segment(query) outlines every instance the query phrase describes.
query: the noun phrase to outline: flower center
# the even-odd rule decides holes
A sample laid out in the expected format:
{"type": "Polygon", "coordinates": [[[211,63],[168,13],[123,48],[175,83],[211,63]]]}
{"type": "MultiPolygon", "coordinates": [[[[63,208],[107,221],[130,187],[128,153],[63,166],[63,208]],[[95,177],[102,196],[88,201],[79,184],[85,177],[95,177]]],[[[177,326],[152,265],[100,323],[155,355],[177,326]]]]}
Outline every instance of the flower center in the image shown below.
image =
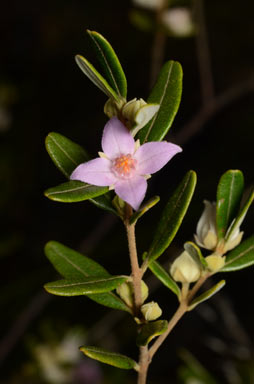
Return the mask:
{"type": "Polygon", "coordinates": [[[135,170],[136,160],[132,158],[131,154],[126,154],[128,155],[121,155],[113,160],[113,164],[112,169],[113,171],[116,175],[117,176],[121,178],[128,178],[132,175],[135,170]]]}

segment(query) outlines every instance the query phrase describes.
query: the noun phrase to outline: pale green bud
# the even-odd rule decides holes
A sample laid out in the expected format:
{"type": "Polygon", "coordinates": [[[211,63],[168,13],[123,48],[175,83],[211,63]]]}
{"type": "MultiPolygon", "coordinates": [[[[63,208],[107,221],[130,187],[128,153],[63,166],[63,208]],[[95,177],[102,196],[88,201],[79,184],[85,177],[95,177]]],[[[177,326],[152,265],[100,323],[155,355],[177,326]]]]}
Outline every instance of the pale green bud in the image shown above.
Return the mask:
{"type": "Polygon", "coordinates": [[[201,274],[201,266],[197,264],[187,251],[184,251],[181,255],[177,257],[171,266],[170,271],[170,273],[175,281],[183,283],[190,283],[194,282],[198,280],[201,274]]]}
{"type": "MultiPolygon", "coordinates": [[[[133,284],[130,282],[126,282],[117,287],[116,291],[117,293],[128,306],[131,307],[133,306],[134,301],[133,284]]],[[[141,293],[142,303],[147,299],[149,292],[148,287],[142,279],[141,284],[141,293]]]]}
{"type": "Polygon", "coordinates": [[[160,309],[159,304],[153,301],[142,305],[141,309],[141,313],[142,313],[146,321],[151,321],[155,320],[161,316],[162,312],[161,307],[160,309]]]}
{"type": "Polygon", "coordinates": [[[205,204],[205,208],[198,222],[196,231],[196,235],[194,235],[196,243],[200,246],[204,248],[209,250],[213,250],[216,248],[218,241],[217,233],[216,228],[216,204],[205,200],[204,203],[205,204]]]}
{"type": "Polygon", "coordinates": [[[122,109],[122,114],[124,118],[130,121],[134,121],[135,120],[135,116],[139,109],[145,105],[146,105],[146,103],[142,98],[140,99],[134,98],[125,104],[122,109]]]}
{"type": "Polygon", "coordinates": [[[222,268],[225,264],[225,257],[220,256],[220,255],[213,254],[209,256],[204,259],[206,260],[208,269],[212,272],[216,272],[222,268]]]}
{"type": "MultiPolygon", "coordinates": [[[[239,221],[238,225],[237,225],[228,238],[225,243],[224,248],[224,253],[225,253],[239,245],[242,239],[243,233],[245,232],[240,232],[240,226],[242,221],[239,221]]],[[[233,225],[235,221],[235,219],[234,219],[229,228],[227,232],[228,233],[229,233],[231,228],[233,225]]],[[[227,239],[227,234],[226,237],[227,239]]]]}
{"type": "Polygon", "coordinates": [[[115,99],[111,98],[109,98],[105,104],[104,107],[104,113],[110,118],[117,116],[118,118],[119,112],[123,106],[126,102],[126,100],[122,98],[120,98],[117,102],[115,99]]]}

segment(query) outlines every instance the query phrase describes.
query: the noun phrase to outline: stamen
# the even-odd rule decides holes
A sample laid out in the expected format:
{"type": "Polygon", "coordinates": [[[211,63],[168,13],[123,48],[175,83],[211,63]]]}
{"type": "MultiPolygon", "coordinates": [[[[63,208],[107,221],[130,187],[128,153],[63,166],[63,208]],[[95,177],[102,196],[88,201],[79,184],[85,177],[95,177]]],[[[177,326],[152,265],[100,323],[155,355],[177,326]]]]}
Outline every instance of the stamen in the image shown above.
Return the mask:
{"type": "Polygon", "coordinates": [[[112,169],[116,175],[117,176],[122,178],[126,178],[130,177],[135,169],[136,164],[136,160],[132,158],[131,154],[126,154],[128,155],[122,155],[113,160],[113,165],[112,169]]]}

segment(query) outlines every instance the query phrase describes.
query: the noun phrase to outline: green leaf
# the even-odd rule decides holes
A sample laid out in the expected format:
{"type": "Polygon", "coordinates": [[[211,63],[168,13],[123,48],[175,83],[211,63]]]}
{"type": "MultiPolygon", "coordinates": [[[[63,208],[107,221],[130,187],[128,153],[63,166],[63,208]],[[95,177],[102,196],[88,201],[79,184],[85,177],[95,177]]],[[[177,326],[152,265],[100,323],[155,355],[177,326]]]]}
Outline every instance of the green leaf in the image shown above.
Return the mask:
{"type": "Polygon", "coordinates": [[[160,201],[160,197],[159,196],[155,196],[153,197],[143,204],[141,206],[131,217],[130,220],[130,224],[132,224],[136,223],[139,218],[143,216],[143,215],[160,201]]]}
{"type": "Polygon", "coordinates": [[[64,280],[60,280],[53,282],[48,283],[43,286],[49,293],[62,296],[76,296],[92,294],[103,293],[111,291],[117,288],[121,284],[129,278],[126,276],[113,276],[109,277],[89,277],[80,279],[64,280]]]}
{"type": "Polygon", "coordinates": [[[185,176],[170,198],[168,202],[165,207],[158,225],[151,245],[148,251],[148,255],[147,256],[150,261],[156,260],[167,248],[170,244],[175,236],[179,228],[186,213],[194,192],[196,184],[196,173],[193,171],[189,171],[185,176]]]}
{"type": "Polygon", "coordinates": [[[182,89],[182,77],[183,75],[180,63],[173,61],[169,61],[162,67],[157,81],[150,95],[147,100],[148,103],[155,104],[160,104],[160,108],[158,112],[155,116],[144,128],[140,130],[138,134],[141,144],[147,141],[160,141],[164,138],[171,126],[180,104],[182,89]]]}
{"type": "Polygon", "coordinates": [[[141,326],[141,330],[137,337],[136,341],[138,346],[144,346],[148,344],[153,338],[162,334],[167,330],[168,326],[168,322],[165,320],[157,320],[159,321],[150,322],[141,326]]]}
{"type": "Polygon", "coordinates": [[[109,84],[119,96],[126,98],[127,92],[127,83],[125,75],[121,65],[117,56],[115,52],[110,44],[102,35],[97,32],[87,30],[87,32],[90,37],[98,59],[102,69],[105,77],[109,84]]]}
{"type": "Polygon", "coordinates": [[[123,369],[133,369],[138,370],[138,365],[135,361],[128,357],[124,355],[116,353],[113,353],[101,348],[90,346],[82,346],[80,349],[85,355],[93,359],[112,366],[123,369]]]}
{"type": "Polygon", "coordinates": [[[108,83],[100,74],[89,61],[82,56],[80,55],[76,55],[75,57],[76,63],[77,63],[79,67],[88,78],[103,92],[110,98],[114,98],[112,99],[119,100],[119,97],[115,91],[108,83]]]}
{"type": "Polygon", "coordinates": [[[73,279],[81,279],[85,277],[93,276],[100,277],[109,277],[111,276],[105,268],[95,261],[88,257],[60,243],[56,241],[49,241],[45,246],[45,253],[47,257],[59,273],[61,275],[66,279],[70,280],[73,279]]]}
{"type": "Polygon", "coordinates": [[[46,149],[54,163],[61,172],[68,178],[76,167],[80,164],[88,160],[88,156],[84,149],[79,145],[64,136],[60,134],[55,132],[51,132],[46,138],[46,149]]]}
{"type": "Polygon", "coordinates": [[[216,217],[217,231],[219,239],[224,238],[227,230],[232,221],[236,216],[240,203],[243,192],[244,184],[244,178],[242,172],[238,170],[229,170],[221,176],[217,189],[216,217]]]}
{"type": "Polygon", "coordinates": [[[197,305],[207,300],[223,288],[226,283],[225,280],[221,280],[220,282],[215,285],[210,289],[205,292],[193,300],[190,304],[188,308],[188,311],[190,311],[194,309],[197,305]]]}
{"type": "MultiPolygon", "coordinates": [[[[45,249],[45,253],[47,257],[61,276],[68,280],[75,279],[81,279],[84,277],[94,276],[101,277],[107,277],[111,276],[106,270],[106,269],[99,264],[93,260],[58,242],[54,241],[51,241],[46,244],[45,249]]],[[[129,307],[117,296],[113,292],[106,293],[86,295],[91,299],[99,304],[115,309],[122,310],[130,312],[129,307]]]]}
{"type": "Polygon", "coordinates": [[[78,181],[71,180],[71,181],[61,184],[55,187],[50,188],[44,192],[45,196],[52,200],[60,202],[70,203],[74,202],[78,202],[97,197],[104,194],[108,192],[108,187],[100,187],[92,185],[78,181]]]}
{"type": "Polygon", "coordinates": [[[254,191],[252,190],[239,212],[236,218],[230,227],[226,235],[226,240],[230,238],[230,237],[237,228],[240,228],[240,226],[242,223],[247,213],[250,206],[254,199],[254,191]]]}
{"type": "Polygon", "coordinates": [[[149,268],[158,279],[168,288],[175,294],[179,297],[180,297],[181,292],[179,287],[176,282],[172,279],[168,272],[156,261],[153,261],[149,263],[149,268]]]}
{"type": "Polygon", "coordinates": [[[112,204],[112,202],[110,197],[108,193],[97,197],[94,199],[90,198],[89,201],[93,203],[97,207],[107,211],[113,213],[118,216],[120,215],[118,213],[112,204]]]}
{"type": "Polygon", "coordinates": [[[226,255],[226,260],[224,267],[219,271],[222,272],[230,272],[246,268],[254,264],[254,236],[251,236],[243,242],[237,247],[226,255]]]}
{"type": "Polygon", "coordinates": [[[194,243],[189,241],[184,244],[184,248],[188,253],[194,260],[197,264],[201,264],[205,269],[207,267],[207,263],[201,252],[200,248],[194,243]]]}

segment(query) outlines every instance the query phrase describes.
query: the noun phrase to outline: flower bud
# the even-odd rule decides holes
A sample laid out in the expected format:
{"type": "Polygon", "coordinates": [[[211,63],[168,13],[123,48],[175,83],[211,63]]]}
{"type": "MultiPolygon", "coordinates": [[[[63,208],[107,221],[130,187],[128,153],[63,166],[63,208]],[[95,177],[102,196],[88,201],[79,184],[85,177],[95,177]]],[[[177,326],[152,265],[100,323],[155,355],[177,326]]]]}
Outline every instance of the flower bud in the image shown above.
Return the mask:
{"type": "Polygon", "coordinates": [[[159,307],[158,303],[157,303],[153,301],[142,305],[141,310],[142,313],[146,321],[151,321],[155,320],[161,316],[162,312],[161,308],[159,307]]]}
{"type": "Polygon", "coordinates": [[[141,97],[141,99],[133,98],[135,99],[131,100],[124,105],[122,109],[122,114],[125,119],[129,121],[134,122],[136,113],[140,110],[140,108],[147,104],[141,97]]]}
{"type": "MultiPolygon", "coordinates": [[[[117,287],[116,291],[117,293],[128,306],[131,307],[133,306],[134,299],[133,284],[130,282],[124,282],[124,283],[117,287]]],[[[149,292],[148,287],[142,279],[141,284],[141,293],[142,303],[147,299],[149,292]]]]}
{"type": "Polygon", "coordinates": [[[201,266],[197,264],[187,251],[184,251],[181,255],[177,257],[171,266],[170,271],[170,273],[175,281],[183,283],[189,283],[194,282],[198,280],[201,274],[201,266]]]}
{"type": "Polygon", "coordinates": [[[111,98],[109,98],[105,104],[104,107],[104,113],[110,118],[115,117],[113,116],[118,116],[119,112],[126,101],[122,98],[117,101],[115,99],[111,98]]]}
{"type": "Polygon", "coordinates": [[[224,266],[225,262],[225,257],[220,256],[220,255],[213,254],[209,256],[204,259],[206,260],[208,269],[212,272],[216,272],[222,268],[224,266]]]}
{"type": "Polygon", "coordinates": [[[205,206],[205,208],[198,222],[196,232],[198,233],[194,236],[197,244],[202,247],[209,250],[213,250],[217,247],[218,239],[216,229],[216,204],[205,200],[204,202],[205,206]]]}
{"type": "MultiPolygon", "coordinates": [[[[227,240],[224,246],[224,253],[225,253],[231,250],[236,247],[236,246],[240,244],[244,232],[240,232],[240,225],[234,229],[232,233],[227,240]]],[[[232,223],[233,225],[233,222],[232,223]]],[[[230,228],[229,229],[230,231],[230,228]]]]}

